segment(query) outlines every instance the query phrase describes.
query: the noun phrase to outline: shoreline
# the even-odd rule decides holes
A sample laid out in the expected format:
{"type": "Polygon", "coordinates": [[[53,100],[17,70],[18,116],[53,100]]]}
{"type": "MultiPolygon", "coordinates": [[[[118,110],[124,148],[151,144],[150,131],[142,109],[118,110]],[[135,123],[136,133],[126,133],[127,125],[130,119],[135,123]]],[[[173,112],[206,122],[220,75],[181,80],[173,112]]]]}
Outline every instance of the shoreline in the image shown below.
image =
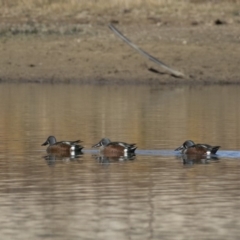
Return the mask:
{"type": "Polygon", "coordinates": [[[142,56],[127,45],[110,31],[107,26],[84,26],[84,32],[69,35],[47,34],[43,35],[39,34],[4,36],[0,37],[0,54],[5,57],[0,59],[0,82],[7,82],[71,83],[92,84],[150,84],[154,85],[177,84],[191,85],[212,84],[240,84],[240,72],[239,68],[240,56],[238,52],[240,39],[240,30],[239,25],[203,26],[187,26],[179,28],[172,26],[158,26],[151,24],[131,24],[129,25],[115,25],[122,33],[134,43],[147,52],[171,67],[184,73],[185,78],[175,78],[152,62],[142,56]],[[157,73],[148,70],[153,68],[157,73]]]}

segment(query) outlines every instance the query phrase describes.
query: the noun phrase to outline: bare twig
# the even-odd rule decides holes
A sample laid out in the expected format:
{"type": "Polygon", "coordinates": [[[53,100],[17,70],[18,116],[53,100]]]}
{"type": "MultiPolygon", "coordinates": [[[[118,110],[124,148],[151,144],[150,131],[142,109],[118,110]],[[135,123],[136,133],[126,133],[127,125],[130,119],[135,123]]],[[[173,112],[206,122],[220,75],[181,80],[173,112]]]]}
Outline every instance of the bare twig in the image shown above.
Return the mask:
{"type": "Polygon", "coordinates": [[[152,56],[143,50],[133,43],[127,38],[115,27],[111,24],[109,24],[109,28],[119,37],[130,46],[140,53],[140,54],[159,65],[163,68],[170,72],[172,76],[181,78],[184,77],[184,74],[178,71],[174,70],[165,64],[161,61],[152,56]]]}

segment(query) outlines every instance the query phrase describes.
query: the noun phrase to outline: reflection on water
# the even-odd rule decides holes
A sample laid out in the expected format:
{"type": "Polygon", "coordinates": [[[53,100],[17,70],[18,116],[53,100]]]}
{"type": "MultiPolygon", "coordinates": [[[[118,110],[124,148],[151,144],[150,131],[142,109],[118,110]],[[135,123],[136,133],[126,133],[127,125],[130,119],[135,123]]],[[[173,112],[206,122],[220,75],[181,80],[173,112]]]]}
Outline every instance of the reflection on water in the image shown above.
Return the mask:
{"type": "Polygon", "coordinates": [[[0,151],[0,211],[1,239],[197,239],[238,239],[240,232],[240,155],[238,151],[240,144],[240,116],[239,95],[240,86],[205,86],[195,88],[186,86],[167,87],[139,86],[44,85],[36,84],[16,85],[0,84],[1,103],[0,134],[1,138],[0,151]],[[90,150],[90,146],[103,137],[108,137],[114,141],[136,142],[139,147],[133,159],[113,158],[99,155],[97,151],[90,150]],[[173,150],[186,139],[221,146],[216,159],[179,158],[173,150]],[[65,156],[48,156],[45,147],[39,146],[50,135],[55,135],[59,141],[79,139],[83,140],[83,154],[77,157],[65,156]]]}
{"type": "Polygon", "coordinates": [[[46,161],[48,164],[49,165],[53,165],[58,162],[60,161],[61,162],[66,162],[78,160],[82,157],[83,153],[81,151],[80,153],[72,155],[73,154],[65,154],[67,153],[63,154],[62,153],[60,154],[49,154],[43,157],[46,161]]]}
{"type": "Polygon", "coordinates": [[[191,154],[179,154],[178,158],[182,160],[183,164],[189,164],[187,165],[198,164],[207,164],[214,161],[218,161],[219,159],[218,155],[207,155],[191,154]]]}
{"type": "Polygon", "coordinates": [[[117,162],[133,160],[136,158],[136,155],[133,153],[130,154],[122,156],[120,154],[119,156],[115,155],[105,155],[103,154],[93,155],[93,158],[95,158],[97,162],[104,164],[108,164],[113,162],[117,162]]]}

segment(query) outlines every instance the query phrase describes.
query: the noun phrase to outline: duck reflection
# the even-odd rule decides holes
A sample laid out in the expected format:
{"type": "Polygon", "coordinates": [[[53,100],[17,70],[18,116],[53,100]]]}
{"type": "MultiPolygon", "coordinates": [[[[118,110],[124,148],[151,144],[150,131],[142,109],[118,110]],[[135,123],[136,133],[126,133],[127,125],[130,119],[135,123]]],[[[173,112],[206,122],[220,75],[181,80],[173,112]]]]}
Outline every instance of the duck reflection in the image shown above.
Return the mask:
{"type": "Polygon", "coordinates": [[[121,154],[101,154],[101,153],[97,155],[93,155],[93,159],[94,157],[98,163],[105,164],[109,164],[115,162],[119,162],[130,161],[135,160],[135,156],[136,157],[135,153],[131,153],[123,155],[121,154]]]}
{"type": "Polygon", "coordinates": [[[185,165],[202,164],[208,164],[213,161],[217,161],[220,159],[215,155],[207,155],[191,154],[183,154],[178,157],[183,161],[181,162],[185,165]]]}
{"type": "Polygon", "coordinates": [[[81,159],[83,154],[81,151],[77,153],[73,155],[74,154],[66,153],[60,153],[56,154],[50,153],[47,155],[43,157],[46,161],[49,166],[54,165],[57,163],[67,163],[73,161],[79,161],[80,157],[81,159]]]}

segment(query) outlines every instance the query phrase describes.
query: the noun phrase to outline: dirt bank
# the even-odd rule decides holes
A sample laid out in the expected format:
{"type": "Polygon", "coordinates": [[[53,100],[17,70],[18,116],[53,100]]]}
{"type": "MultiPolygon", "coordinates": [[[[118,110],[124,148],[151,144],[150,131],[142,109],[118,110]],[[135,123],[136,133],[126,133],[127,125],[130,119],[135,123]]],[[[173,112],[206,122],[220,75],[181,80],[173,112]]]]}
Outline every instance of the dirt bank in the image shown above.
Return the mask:
{"type": "MultiPolygon", "coordinates": [[[[178,24],[177,19],[168,24],[154,18],[137,22],[136,19],[127,22],[115,20],[115,26],[136,44],[149,53],[175,69],[185,73],[185,78],[175,78],[153,63],[144,58],[115,36],[108,28],[107,24],[78,24],[78,28],[75,33],[68,34],[39,32],[28,34],[2,34],[0,38],[0,78],[2,82],[45,82],[116,83],[150,83],[154,84],[179,83],[240,83],[240,25],[237,21],[230,23],[220,22],[219,24],[212,19],[211,24],[189,21],[178,24]],[[149,71],[153,68],[159,72],[149,71]]],[[[112,17],[107,20],[114,22],[112,17]]]]}

